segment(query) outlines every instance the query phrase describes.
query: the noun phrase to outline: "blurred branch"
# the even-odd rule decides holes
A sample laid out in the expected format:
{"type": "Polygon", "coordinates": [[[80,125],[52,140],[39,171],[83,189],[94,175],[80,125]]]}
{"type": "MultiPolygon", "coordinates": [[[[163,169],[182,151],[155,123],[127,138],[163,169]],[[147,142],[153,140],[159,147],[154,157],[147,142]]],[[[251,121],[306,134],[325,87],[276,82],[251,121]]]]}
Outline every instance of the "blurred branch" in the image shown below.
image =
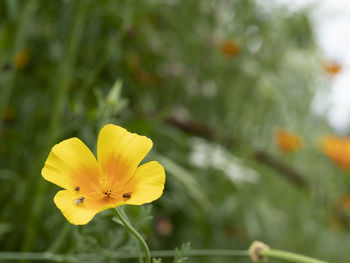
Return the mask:
{"type": "MultiPolygon", "coordinates": [[[[267,166],[276,171],[283,177],[296,185],[301,188],[305,188],[307,186],[307,182],[305,178],[298,172],[284,163],[279,160],[267,152],[255,149],[253,151],[253,158],[257,161],[267,166]]],[[[182,120],[177,117],[172,115],[164,120],[169,124],[175,126],[180,129],[184,131],[204,138],[210,140],[221,137],[214,129],[204,124],[198,123],[191,120],[182,120]]],[[[229,146],[238,145],[238,140],[231,136],[223,136],[226,142],[229,146]]]]}
{"type": "Polygon", "coordinates": [[[207,126],[203,124],[192,122],[194,121],[187,121],[181,120],[175,116],[171,116],[166,119],[167,123],[177,127],[184,131],[188,132],[207,139],[212,140],[214,136],[214,131],[207,126]]]}
{"type": "Polygon", "coordinates": [[[254,158],[259,162],[263,163],[268,166],[279,172],[279,174],[280,174],[297,185],[302,188],[307,186],[307,183],[302,175],[301,175],[291,167],[290,167],[274,157],[270,154],[266,152],[257,150],[254,153],[254,158]]]}

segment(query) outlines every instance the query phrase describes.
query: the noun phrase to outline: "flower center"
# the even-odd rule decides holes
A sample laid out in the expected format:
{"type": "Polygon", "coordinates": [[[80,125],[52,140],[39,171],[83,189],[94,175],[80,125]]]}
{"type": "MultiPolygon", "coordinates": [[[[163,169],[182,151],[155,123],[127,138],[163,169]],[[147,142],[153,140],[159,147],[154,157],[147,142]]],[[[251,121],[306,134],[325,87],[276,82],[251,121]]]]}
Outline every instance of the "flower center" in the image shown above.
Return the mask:
{"type": "MultiPolygon", "coordinates": [[[[126,183],[124,182],[119,182],[115,180],[114,181],[114,176],[110,176],[109,174],[105,174],[105,175],[99,177],[99,181],[96,183],[91,182],[89,186],[93,189],[89,194],[89,198],[100,199],[105,199],[106,201],[110,199],[124,200],[125,201],[129,200],[132,196],[132,192],[127,192],[125,188],[126,183]]],[[[75,191],[78,192],[76,188],[75,187],[75,191]]]]}
{"type": "Polygon", "coordinates": [[[112,191],[110,190],[108,190],[102,193],[107,197],[111,197],[112,191]]]}
{"type": "Polygon", "coordinates": [[[112,182],[113,181],[111,176],[105,175],[104,176],[100,176],[98,183],[91,183],[90,185],[93,190],[94,190],[91,194],[92,199],[93,198],[100,199],[105,198],[109,199],[110,198],[116,199],[116,198],[120,197],[120,195],[112,182]]]}

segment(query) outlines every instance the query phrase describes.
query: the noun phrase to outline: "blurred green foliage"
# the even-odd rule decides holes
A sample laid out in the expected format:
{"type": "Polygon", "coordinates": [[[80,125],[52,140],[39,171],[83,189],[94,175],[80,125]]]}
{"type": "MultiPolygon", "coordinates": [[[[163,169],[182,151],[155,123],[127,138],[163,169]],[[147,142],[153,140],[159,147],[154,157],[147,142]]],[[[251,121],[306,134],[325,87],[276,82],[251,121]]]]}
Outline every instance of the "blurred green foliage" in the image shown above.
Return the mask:
{"type": "MultiPolygon", "coordinates": [[[[6,0],[0,2],[0,117],[0,198],[2,206],[0,216],[0,251],[47,251],[62,253],[93,253],[107,256],[109,252],[136,250],[137,244],[112,218],[111,210],[101,213],[88,225],[79,227],[69,225],[51,200],[59,188],[43,180],[40,173],[51,147],[65,138],[78,136],[93,150],[99,129],[106,123],[117,123],[136,133],[148,135],[154,142],[153,156],[165,166],[167,173],[166,189],[161,199],[150,205],[126,208],[130,218],[145,235],[151,249],[172,249],[188,242],[195,248],[247,249],[253,240],[261,240],[273,247],[306,254],[334,262],[345,262],[349,257],[349,215],[339,220],[336,202],[348,190],[349,180],[346,174],[330,163],[319,150],[317,138],[331,131],[323,117],[315,115],[310,109],[316,90],[327,88],[327,82],[320,69],[320,53],[315,43],[307,9],[295,12],[260,1],[246,0],[209,0],[125,1],[119,0],[82,1],[6,0]],[[296,153],[283,154],[275,146],[274,133],[279,126],[303,136],[304,148],[296,153]],[[284,178],[283,172],[254,157],[257,151],[263,151],[300,174],[308,184],[303,188],[284,178]],[[232,55],[225,54],[221,47],[225,42],[234,43],[238,51],[232,55]],[[198,159],[197,147],[205,159],[198,159]]],[[[231,258],[190,258],[190,262],[233,262],[231,258]]],[[[235,258],[235,262],[249,262],[249,258],[235,258]]]]}

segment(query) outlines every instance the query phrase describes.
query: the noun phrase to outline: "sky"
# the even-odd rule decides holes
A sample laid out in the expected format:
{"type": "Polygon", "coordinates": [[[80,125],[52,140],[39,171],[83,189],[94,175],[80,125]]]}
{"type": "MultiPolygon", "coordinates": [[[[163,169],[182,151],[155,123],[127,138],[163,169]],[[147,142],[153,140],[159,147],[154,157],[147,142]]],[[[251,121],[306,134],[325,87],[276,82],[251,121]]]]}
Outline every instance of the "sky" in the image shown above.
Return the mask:
{"type": "Polygon", "coordinates": [[[311,5],[311,16],[316,35],[316,39],[326,59],[338,61],[342,66],[342,71],[338,74],[330,79],[331,83],[331,87],[329,91],[317,94],[316,111],[326,114],[330,125],[339,133],[344,134],[349,131],[350,125],[350,0],[271,0],[273,3],[287,5],[291,10],[296,10],[307,7],[311,5]],[[328,108],[327,112],[321,110],[328,108]]]}

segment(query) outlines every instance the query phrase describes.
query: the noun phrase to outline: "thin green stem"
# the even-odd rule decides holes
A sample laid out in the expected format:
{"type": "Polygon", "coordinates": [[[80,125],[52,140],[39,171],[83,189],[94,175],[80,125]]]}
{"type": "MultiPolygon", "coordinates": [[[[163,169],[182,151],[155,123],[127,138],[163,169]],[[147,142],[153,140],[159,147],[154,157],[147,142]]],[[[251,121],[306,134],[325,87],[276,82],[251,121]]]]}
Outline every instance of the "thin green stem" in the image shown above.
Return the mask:
{"type": "Polygon", "coordinates": [[[298,254],[293,253],[279,250],[272,249],[268,249],[266,250],[262,250],[258,253],[262,256],[265,256],[271,258],[280,259],[288,262],[307,263],[328,263],[328,262],[316,259],[298,254]]]}
{"type": "Polygon", "coordinates": [[[146,263],[150,263],[150,252],[147,244],[141,235],[131,224],[127,218],[123,213],[123,212],[120,207],[114,209],[115,213],[120,220],[123,224],[126,229],[133,235],[135,236],[135,237],[140,243],[144,251],[145,257],[145,261],[146,263]]]}
{"type": "MultiPolygon", "coordinates": [[[[111,259],[124,259],[139,258],[139,253],[131,251],[129,252],[116,252],[103,254],[104,256],[92,254],[84,254],[68,255],[54,254],[46,252],[42,253],[10,252],[0,252],[0,260],[32,260],[39,261],[43,260],[48,261],[82,261],[87,262],[91,261],[94,262],[103,260],[103,257],[111,259]]],[[[266,256],[270,258],[279,259],[289,262],[306,263],[328,263],[328,262],[319,260],[305,256],[293,253],[272,249],[267,250],[262,250],[258,253],[262,256],[266,256]]],[[[214,249],[210,250],[204,249],[194,249],[196,250],[191,250],[186,254],[189,256],[217,256],[232,257],[249,256],[249,250],[236,250],[214,249]]],[[[175,257],[176,251],[172,250],[155,250],[150,252],[148,256],[164,258],[165,257],[175,257]]],[[[118,217],[129,231],[129,227],[139,235],[137,231],[131,226],[127,219],[117,211],[120,216],[118,217]]],[[[130,230],[134,235],[134,233],[130,230]]]]}
{"type": "MultiPolygon", "coordinates": [[[[131,251],[129,252],[123,252],[107,253],[102,256],[93,254],[83,254],[67,255],[57,254],[46,252],[41,253],[39,252],[34,253],[26,252],[0,252],[0,260],[32,260],[39,261],[43,260],[48,261],[83,261],[101,261],[105,257],[111,259],[124,259],[139,258],[139,253],[131,251]]],[[[211,250],[201,249],[191,250],[186,254],[189,256],[223,256],[227,257],[242,256],[248,256],[249,252],[246,250],[231,250],[215,249],[211,250]]],[[[168,257],[174,257],[176,253],[176,250],[155,250],[150,252],[151,257],[159,257],[163,258],[168,257]]]]}
{"type": "MultiPolygon", "coordinates": [[[[193,249],[189,251],[188,251],[187,255],[190,256],[221,256],[225,257],[240,256],[249,256],[249,251],[245,250],[238,250],[218,249],[193,249]]],[[[152,258],[153,257],[171,257],[175,256],[176,251],[172,250],[153,250],[155,251],[151,251],[152,258]]]]}
{"type": "Polygon", "coordinates": [[[1,252],[0,255],[0,260],[17,260],[48,261],[60,262],[65,261],[78,261],[79,257],[71,255],[65,255],[46,253],[40,253],[20,252],[1,252]]]}

